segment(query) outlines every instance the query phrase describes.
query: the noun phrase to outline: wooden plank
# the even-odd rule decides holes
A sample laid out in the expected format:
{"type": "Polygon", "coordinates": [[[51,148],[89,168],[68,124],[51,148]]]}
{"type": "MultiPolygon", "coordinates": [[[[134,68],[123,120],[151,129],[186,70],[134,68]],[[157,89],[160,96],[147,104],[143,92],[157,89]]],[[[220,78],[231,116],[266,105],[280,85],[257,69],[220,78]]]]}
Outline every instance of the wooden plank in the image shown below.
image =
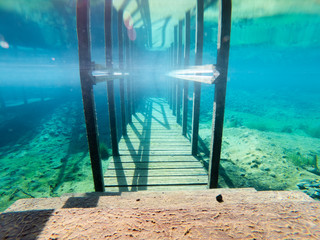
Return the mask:
{"type": "Polygon", "coordinates": [[[120,155],[141,156],[139,155],[154,156],[156,155],[161,156],[169,156],[173,155],[188,156],[191,154],[191,150],[190,152],[182,151],[181,152],[177,151],[174,152],[170,151],[166,152],[160,151],[144,151],[140,152],[136,151],[122,151],[121,150],[120,155]]]}
{"type": "MultiPolygon", "coordinates": [[[[195,168],[193,169],[164,169],[161,171],[152,169],[148,169],[148,170],[145,175],[144,175],[142,171],[142,173],[140,173],[140,176],[146,176],[146,175],[151,176],[189,176],[202,175],[207,176],[207,174],[204,170],[204,169],[195,168]]],[[[105,173],[104,177],[106,178],[110,177],[123,176],[134,176],[136,170],[130,170],[124,169],[123,171],[119,173],[118,174],[116,170],[109,170],[105,173]]]]}
{"type": "Polygon", "coordinates": [[[118,183],[122,181],[121,178],[125,178],[127,182],[127,186],[150,186],[171,185],[177,185],[198,184],[207,184],[207,180],[208,180],[207,176],[169,176],[163,177],[159,176],[153,177],[154,176],[142,177],[138,176],[130,177],[132,176],[127,176],[125,177],[121,177],[105,178],[105,187],[110,187],[123,186],[118,183]]]}
{"type": "Polygon", "coordinates": [[[106,188],[106,192],[119,192],[138,191],[169,191],[192,190],[206,190],[207,188],[207,186],[203,185],[174,185],[170,186],[148,186],[130,187],[131,188],[125,187],[108,187],[106,188]]]}
{"type": "MultiPolygon", "coordinates": [[[[140,162],[136,163],[128,162],[121,162],[123,167],[123,168],[120,169],[156,169],[175,168],[177,169],[182,168],[202,168],[202,166],[200,163],[196,162],[140,162]]],[[[109,165],[109,169],[118,169],[118,168],[113,161],[109,165]]]]}
{"type": "Polygon", "coordinates": [[[159,161],[160,158],[162,162],[163,161],[170,161],[174,162],[179,161],[193,161],[201,163],[197,160],[197,159],[190,155],[186,156],[176,156],[172,155],[174,156],[164,156],[166,157],[160,156],[162,157],[156,156],[126,156],[112,157],[114,158],[110,161],[121,161],[126,162],[138,159],[143,159],[147,158],[150,161],[159,161]]]}
{"type": "MultiPolygon", "coordinates": [[[[172,139],[160,138],[157,139],[153,138],[151,139],[140,139],[142,140],[136,139],[130,139],[126,140],[128,141],[132,144],[145,144],[149,143],[155,145],[163,144],[166,143],[174,145],[181,144],[189,144],[190,146],[190,143],[186,140],[182,142],[183,141],[180,141],[177,143],[176,139],[172,139]]],[[[123,140],[121,140],[119,144],[121,144],[123,145],[127,143],[123,140]]]]}
{"type": "Polygon", "coordinates": [[[186,142],[187,143],[181,144],[180,142],[178,143],[175,142],[167,144],[165,141],[156,143],[151,141],[149,142],[139,142],[131,143],[133,142],[125,143],[121,142],[119,145],[120,150],[121,149],[125,148],[130,149],[134,147],[134,148],[145,147],[150,147],[150,149],[155,148],[159,148],[159,150],[163,149],[171,149],[171,148],[175,149],[179,149],[188,147],[188,149],[190,148],[190,144],[186,142]],[[161,149],[160,148],[161,146],[161,149]]]}
{"type": "Polygon", "coordinates": [[[190,146],[166,146],[164,149],[164,146],[158,145],[159,146],[154,146],[150,144],[141,144],[137,146],[132,145],[130,146],[120,146],[119,149],[122,152],[128,150],[133,151],[131,150],[141,151],[143,148],[143,151],[180,151],[189,152],[190,150],[190,146]]]}
{"type": "Polygon", "coordinates": [[[153,125],[153,124],[150,126],[142,126],[140,125],[133,127],[132,126],[128,127],[128,132],[129,130],[133,131],[135,130],[139,130],[152,131],[150,132],[156,131],[171,132],[176,132],[178,133],[181,128],[180,128],[177,126],[172,125],[164,126],[160,124],[157,124],[153,125]]]}

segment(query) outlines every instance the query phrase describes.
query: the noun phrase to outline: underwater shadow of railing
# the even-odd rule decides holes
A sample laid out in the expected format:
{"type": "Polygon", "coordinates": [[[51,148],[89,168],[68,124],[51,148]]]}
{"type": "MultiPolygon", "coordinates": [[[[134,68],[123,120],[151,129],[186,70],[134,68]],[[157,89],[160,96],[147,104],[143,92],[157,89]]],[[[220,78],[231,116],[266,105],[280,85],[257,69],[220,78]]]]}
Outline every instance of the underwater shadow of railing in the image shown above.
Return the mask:
{"type": "Polygon", "coordinates": [[[136,162],[135,161],[136,167],[134,171],[132,183],[132,191],[143,190],[147,190],[148,178],[150,148],[151,138],[151,122],[150,120],[152,116],[152,106],[153,102],[149,101],[146,104],[146,109],[144,123],[143,121],[142,127],[143,127],[140,140],[139,149],[137,154],[139,160],[140,161],[136,162]],[[138,165],[137,167],[137,162],[138,163],[142,164],[140,166],[138,165]]]}
{"type": "Polygon", "coordinates": [[[161,109],[162,110],[157,112],[161,113],[164,121],[164,123],[163,123],[159,120],[153,116],[151,117],[154,119],[160,124],[165,127],[165,128],[169,130],[170,128],[170,127],[167,117],[163,104],[157,103],[159,102],[153,102],[159,105],[161,109]]]}
{"type": "MultiPolygon", "coordinates": [[[[224,168],[223,168],[220,163],[219,172],[219,174],[224,180],[228,187],[233,188],[235,188],[235,186],[231,179],[227,174],[224,168]]],[[[205,155],[206,158],[209,158],[210,156],[210,151],[200,136],[198,137],[198,141],[200,145],[201,149],[205,155]]],[[[202,157],[198,157],[200,156],[196,157],[203,165],[208,172],[209,170],[209,162],[207,161],[202,157]]],[[[221,160],[223,160],[222,158],[221,160]]]]}

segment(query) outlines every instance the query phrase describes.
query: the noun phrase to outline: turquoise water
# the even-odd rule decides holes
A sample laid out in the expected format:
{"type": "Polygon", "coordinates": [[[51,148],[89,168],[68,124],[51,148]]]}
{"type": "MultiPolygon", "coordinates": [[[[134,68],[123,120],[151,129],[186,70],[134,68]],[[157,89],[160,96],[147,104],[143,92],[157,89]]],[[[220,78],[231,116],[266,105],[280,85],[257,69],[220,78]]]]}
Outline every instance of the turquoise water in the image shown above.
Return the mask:
{"type": "MultiPolygon", "coordinates": [[[[320,76],[319,69],[320,43],[320,2],[313,0],[304,1],[288,0],[279,1],[247,0],[234,0],[230,55],[220,182],[220,187],[253,187],[259,190],[302,190],[314,198],[319,198],[320,167],[315,164],[320,156],[320,76]]],[[[37,1],[10,0],[0,2],[0,144],[0,212],[19,198],[59,196],[69,192],[86,192],[94,190],[87,144],[80,85],[78,62],[75,1],[51,0],[41,4],[37,1]]],[[[196,1],[178,1],[170,8],[164,7],[169,1],[149,1],[152,26],[152,46],[146,44],[143,27],[138,15],[134,19],[133,24],[137,37],[133,43],[138,52],[134,65],[138,86],[137,90],[140,97],[163,96],[163,82],[168,64],[166,55],[173,38],[173,26],[186,10],[194,7],[196,1]],[[167,16],[172,17],[163,36],[161,23],[167,16]]],[[[200,124],[200,153],[206,161],[211,137],[211,127],[214,86],[202,85],[200,124]]],[[[218,10],[216,1],[205,1],[208,6],[205,12],[204,63],[211,64],[215,62],[216,54],[217,16],[218,10]]],[[[103,1],[92,1],[92,55],[95,62],[104,64],[103,1]]],[[[105,84],[99,84],[94,88],[95,93],[100,142],[110,149],[106,91],[105,84]]],[[[191,11],[191,65],[194,61],[195,11],[191,11]]],[[[114,65],[118,65],[116,24],[114,26],[114,65]]],[[[116,94],[116,110],[120,117],[119,94],[116,94]]],[[[107,163],[107,153],[102,159],[104,170],[107,163]]],[[[133,4],[127,4],[127,11],[132,14],[133,4]]],[[[114,1],[115,8],[119,8],[123,1],[114,1]]],[[[189,100],[191,106],[192,90],[191,86],[189,100]]],[[[118,92],[118,81],[116,81],[116,92],[118,92]]],[[[143,108],[142,99],[139,106],[143,108]]]]}

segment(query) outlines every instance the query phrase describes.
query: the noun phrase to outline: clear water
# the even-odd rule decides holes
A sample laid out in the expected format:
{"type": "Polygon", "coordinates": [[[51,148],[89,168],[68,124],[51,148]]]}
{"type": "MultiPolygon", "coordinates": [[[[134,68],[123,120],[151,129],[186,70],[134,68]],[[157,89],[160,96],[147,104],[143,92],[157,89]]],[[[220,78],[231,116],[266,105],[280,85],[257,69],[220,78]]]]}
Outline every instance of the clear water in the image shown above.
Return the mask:
{"type": "MultiPolygon", "coordinates": [[[[319,67],[320,45],[320,2],[315,0],[302,1],[294,0],[234,0],[227,96],[220,182],[220,187],[253,187],[259,190],[302,190],[317,199],[320,191],[316,184],[320,179],[316,160],[320,155],[320,78],[319,67]]],[[[36,0],[12,0],[0,2],[0,162],[0,211],[19,198],[56,196],[70,192],[86,192],[94,190],[87,146],[79,77],[76,26],[76,1],[52,0],[40,3],[36,0]]],[[[167,68],[167,50],[173,39],[173,26],[186,10],[194,8],[196,1],[154,1],[149,1],[152,26],[152,46],[146,44],[143,27],[138,14],[133,17],[133,26],[136,32],[136,39],[132,41],[139,53],[134,65],[139,81],[137,90],[140,97],[161,96],[162,84],[167,68]],[[171,17],[164,35],[162,28],[167,17],[171,17]]],[[[205,158],[210,141],[214,86],[202,85],[200,124],[201,153],[205,158]]],[[[205,10],[204,64],[215,63],[218,7],[216,1],[204,1],[212,4],[205,10]]],[[[103,1],[92,1],[92,55],[95,62],[104,64],[103,1]]],[[[110,148],[106,93],[106,85],[100,84],[95,87],[97,114],[101,142],[110,148]]],[[[191,65],[194,61],[195,23],[194,10],[192,10],[191,65]]],[[[114,66],[118,65],[116,24],[114,26],[114,66]]],[[[129,1],[126,11],[132,13],[135,7],[134,1],[129,1]]],[[[123,1],[114,1],[114,5],[117,10],[123,1]]],[[[117,109],[119,117],[119,96],[117,95],[117,109]]],[[[106,155],[103,160],[104,169],[108,160],[106,155]]],[[[192,87],[189,93],[192,98],[192,87]]]]}

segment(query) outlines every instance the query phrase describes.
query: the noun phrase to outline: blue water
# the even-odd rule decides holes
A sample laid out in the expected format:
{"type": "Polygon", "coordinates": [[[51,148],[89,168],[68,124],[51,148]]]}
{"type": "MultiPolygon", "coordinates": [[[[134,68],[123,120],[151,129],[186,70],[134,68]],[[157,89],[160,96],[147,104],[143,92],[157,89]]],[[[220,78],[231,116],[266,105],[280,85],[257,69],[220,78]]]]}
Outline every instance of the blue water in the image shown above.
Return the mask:
{"type": "MultiPolygon", "coordinates": [[[[303,3],[300,12],[275,1],[273,10],[266,8],[265,14],[250,14],[250,8],[234,8],[231,41],[222,158],[223,174],[220,187],[253,187],[260,190],[286,190],[299,189],[298,183],[308,183],[320,179],[315,161],[320,155],[320,76],[319,68],[320,40],[318,36],[320,21],[318,3],[303,3]]],[[[75,1],[49,1],[40,7],[33,0],[25,4],[25,11],[19,10],[20,1],[13,0],[8,3],[0,2],[0,107],[0,212],[19,198],[59,196],[66,192],[93,192],[92,176],[87,144],[80,85],[75,18],[75,1]]],[[[140,36],[134,43],[139,52],[136,56],[134,68],[137,88],[138,103],[143,109],[143,98],[164,96],[166,73],[169,69],[167,50],[173,36],[168,31],[165,44],[161,43],[162,37],[154,35],[155,46],[154,50],[144,44],[144,39],[140,36]]],[[[201,153],[206,160],[210,142],[214,86],[202,85],[200,123],[201,153]]],[[[110,149],[106,87],[103,83],[94,86],[100,142],[110,149]]],[[[95,62],[104,64],[104,50],[103,23],[103,10],[99,2],[92,7],[92,55],[95,62]]],[[[216,44],[217,22],[208,17],[205,20],[204,64],[213,64],[216,59],[216,44]]],[[[116,31],[114,25],[114,66],[118,64],[118,52],[116,31]]],[[[304,192],[317,199],[317,189],[307,187],[304,192]]],[[[117,116],[120,120],[120,94],[116,94],[117,116]]],[[[194,63],[194,37],[192,37],[190,64],[194,63]]],[[[191,116],[192,85],[189,94],[191,116]]],[[[137,34],[144,32],[137,24],[137,34]]],[[[116,80],[116,93],[120,88],[116,80]]],[[[239,0],[234,2],[236,7],[240,4],[239,0]]],[[[104,168],[107,161],[105,156],[103,163],[104,168]]],[[[196,33],[192,26],[192,35],[196,33]]]]}

